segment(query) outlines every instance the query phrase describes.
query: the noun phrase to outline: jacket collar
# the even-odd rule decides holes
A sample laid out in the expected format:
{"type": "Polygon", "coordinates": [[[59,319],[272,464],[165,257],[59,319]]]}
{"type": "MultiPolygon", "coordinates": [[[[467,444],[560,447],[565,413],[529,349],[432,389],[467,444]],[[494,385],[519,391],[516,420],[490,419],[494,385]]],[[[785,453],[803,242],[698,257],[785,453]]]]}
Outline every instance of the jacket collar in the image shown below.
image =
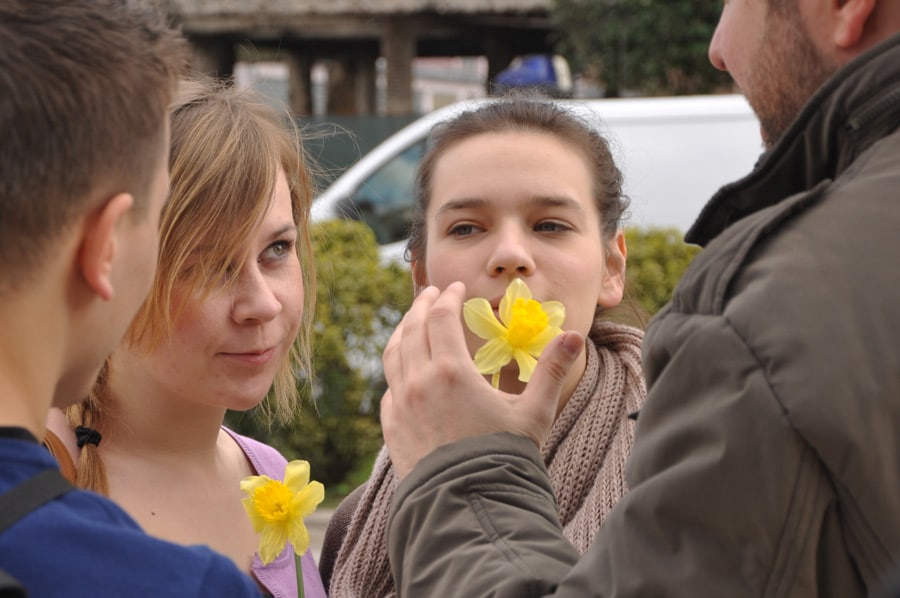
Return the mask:
{"type": "Polygon", "coordinates": [[[896,129],[900,123],[900,33],[874,47],[842,68],[815,93],[788,129],[770,150],[761,157],[753,171],[745,177],[720,189],[706,205],[685,237],[686,242],[705,245],[733,223],[761,209],[777,203],[788,196],[804,191],[827,179],[835,179],[867,148],[896,129]]]}

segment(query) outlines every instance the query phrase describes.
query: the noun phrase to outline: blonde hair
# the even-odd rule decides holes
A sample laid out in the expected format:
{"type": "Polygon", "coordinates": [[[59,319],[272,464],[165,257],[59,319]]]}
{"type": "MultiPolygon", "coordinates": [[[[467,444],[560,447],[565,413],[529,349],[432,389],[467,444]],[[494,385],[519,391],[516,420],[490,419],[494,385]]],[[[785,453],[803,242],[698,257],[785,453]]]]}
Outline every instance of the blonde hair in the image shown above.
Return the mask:
{"type": "MultiPolygon", "coordinates": [[[[168,338],[180,307],[173,300],[174,291],[203,300],[224,284],[234,284],[237,274],[228,266],[245,260],[248,241],[268,209],[279,170],[285,174],[290,192],[294,219],[299,232],[296,250],[302,267],[305,301],[303,319],[297,340],[279,368],[269,397],[260,406],[261,415],[268,424],[292,420],[299,400],[298,374],[305,371],[307,383],[312,374],[310,341],[316,285],[311,242],[308,230],[310,205],[314,195],[313,179],[299,130],[255,93],[199,76],[182,82],[171,113],[170,198],[161,216],[159,255],[155,278],[150,292],[126,334],[125,341],[137,349],[153,350],[168,338]],[[200,259],[185,268],[188,257],[201,245],[204,249],[200,259]]],[[[71,426],[83,425],[102,431],[102,419],[114,416],[114,402],[107,384],[108,361],[88,398],[67,411],[71,426]]],[[[84,445],[78,465],[78,485],[100,492],[107,492],[105,475],[94,446],[84,445]]]]}

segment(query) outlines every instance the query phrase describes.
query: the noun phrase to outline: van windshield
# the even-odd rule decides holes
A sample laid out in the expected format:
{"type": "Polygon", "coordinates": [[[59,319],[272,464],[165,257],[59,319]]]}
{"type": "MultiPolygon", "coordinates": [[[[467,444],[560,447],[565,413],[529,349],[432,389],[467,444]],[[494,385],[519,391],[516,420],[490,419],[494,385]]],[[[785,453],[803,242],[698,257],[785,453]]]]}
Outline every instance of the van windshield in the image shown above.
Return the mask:
{"type": "Polygon", "coordinates": [[[425,142],[423,139],[396,155],[365,179],[354,193],[343,201],[340,209],[343,216],[363,221],[372,229],[379,244],[384,244],[400,241],[407,237],[411,221],[413,200],[413,187],[416,171],[425,151],[425,142]]]}

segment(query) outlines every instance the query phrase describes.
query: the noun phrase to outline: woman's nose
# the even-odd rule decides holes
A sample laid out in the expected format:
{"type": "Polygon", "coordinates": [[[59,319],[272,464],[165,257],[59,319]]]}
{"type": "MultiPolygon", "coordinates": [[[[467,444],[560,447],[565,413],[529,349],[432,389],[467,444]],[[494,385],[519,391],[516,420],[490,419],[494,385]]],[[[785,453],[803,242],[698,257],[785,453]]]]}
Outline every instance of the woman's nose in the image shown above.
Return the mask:
{"type": "Polygon", "coordinates": [[[240,324],[271,321],[282,311],[282,306],[269,281],[260,269],[253,263],[242,268],[233,292],[232,315],[233,320],[240,324]]]}
{"type": "Polygon", "coordinates": [[[527,233],[511,226],[509,229],[497,231],[494,245],[487,265],[490,274],[495,276],[512,274],[529,275],[534,272],[535,266],[527,233]]]}

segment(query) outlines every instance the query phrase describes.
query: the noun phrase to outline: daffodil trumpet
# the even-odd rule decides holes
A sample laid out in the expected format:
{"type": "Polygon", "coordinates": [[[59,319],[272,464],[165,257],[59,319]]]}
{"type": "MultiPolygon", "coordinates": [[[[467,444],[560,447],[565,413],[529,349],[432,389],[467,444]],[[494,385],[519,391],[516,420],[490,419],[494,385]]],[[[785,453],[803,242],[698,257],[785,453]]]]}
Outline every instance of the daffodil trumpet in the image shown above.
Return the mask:
{"type": "Polygon", "coordinates": [[[248,495],[241,501],[250,519],[255,532],[260,535],[258,554],[263,564],[268,565],[283,551],[287,542],[291,543],[295,556],[298,597],[304,596],[301,557],[309,548],[309,534],[303,519],[314,512],[324,498],[324,485],[315,481],[309,482],[310,468],[308,461],[295,460],[286,465],[284,481],[274,480],[265,475],[245,477],[240,484],[240,489],[248,495]]]}
{"type": "Polygon", "coordinates": [[[539,358],[548,343],[563,332],[561,328],[565,318],[565,306],[559,301],[539,302],[533,298],[530,290],[523,280],[516,278],[509,284],[499,306],[499,321],[488,299],[472,298],[464,303],[463,313],[466,324],[473,333],[487,341],[475,354],[474,363],[480,374],[491,374],[491,384],[498,389],[501,370],[514,359],[519,369],[518,380],[528,383],[539,358]]]}

